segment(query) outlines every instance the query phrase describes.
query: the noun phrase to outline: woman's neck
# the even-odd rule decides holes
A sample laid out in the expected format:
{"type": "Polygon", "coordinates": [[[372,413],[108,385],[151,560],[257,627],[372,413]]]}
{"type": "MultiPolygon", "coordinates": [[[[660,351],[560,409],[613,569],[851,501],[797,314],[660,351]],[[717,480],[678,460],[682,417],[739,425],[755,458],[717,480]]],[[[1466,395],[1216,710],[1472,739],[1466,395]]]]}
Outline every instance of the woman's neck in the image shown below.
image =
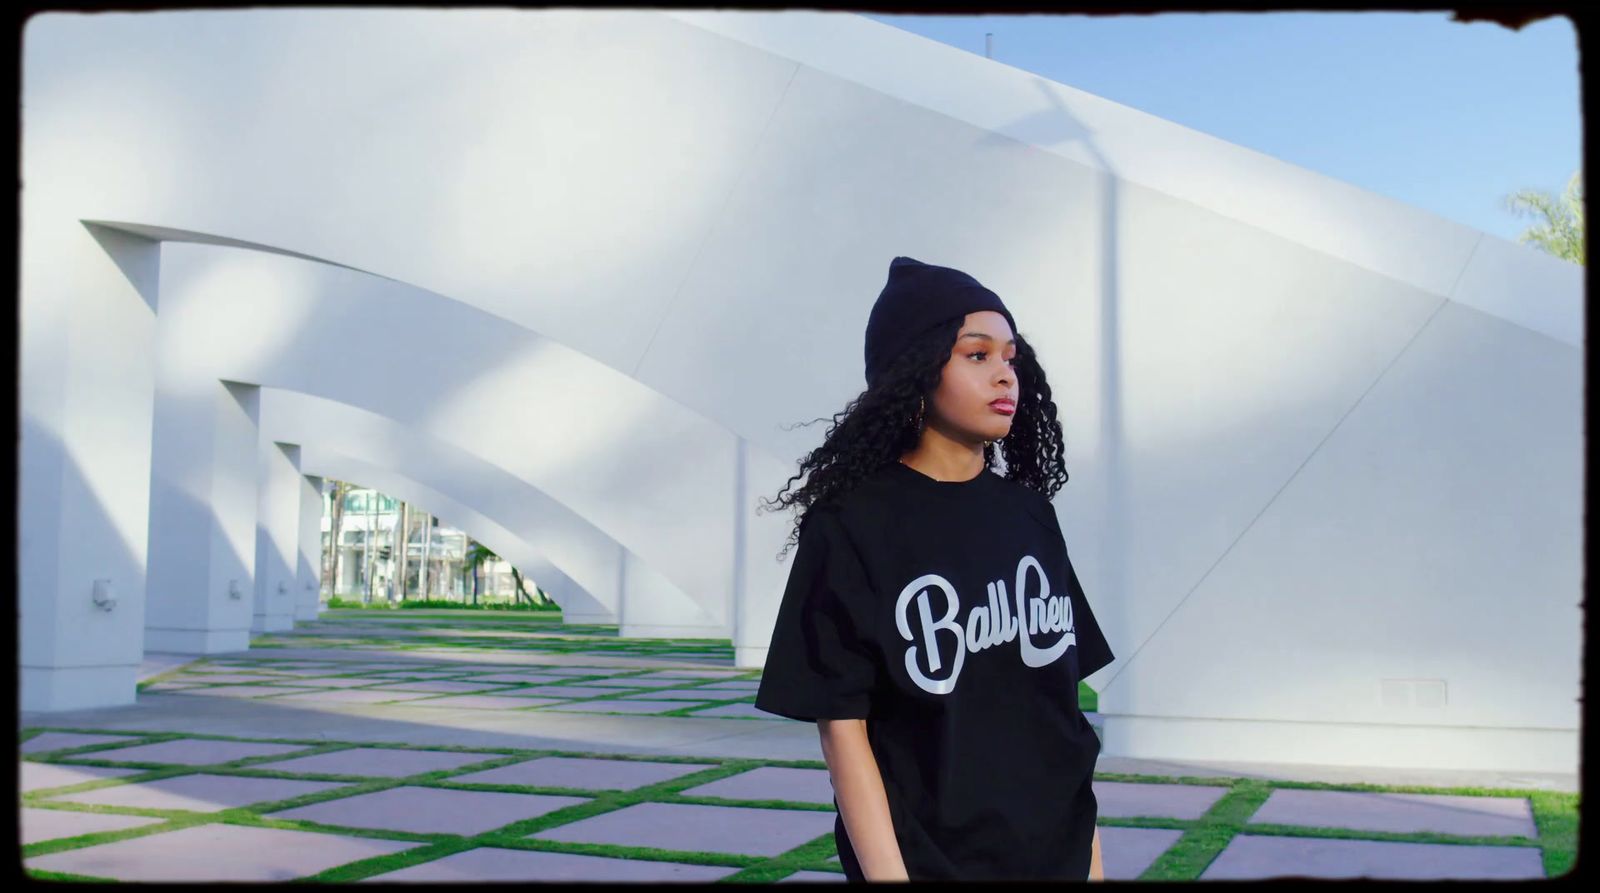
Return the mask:
{"type": "Polygon", "coordinates": [[[984,454],[981,448],[976,450],[956,442],[941,439],[936,441],[925,435],[919,446],[901,456],[900,461],[915,470],[938,481],[968,481],[981,474],[985,467],[984,454]]]}

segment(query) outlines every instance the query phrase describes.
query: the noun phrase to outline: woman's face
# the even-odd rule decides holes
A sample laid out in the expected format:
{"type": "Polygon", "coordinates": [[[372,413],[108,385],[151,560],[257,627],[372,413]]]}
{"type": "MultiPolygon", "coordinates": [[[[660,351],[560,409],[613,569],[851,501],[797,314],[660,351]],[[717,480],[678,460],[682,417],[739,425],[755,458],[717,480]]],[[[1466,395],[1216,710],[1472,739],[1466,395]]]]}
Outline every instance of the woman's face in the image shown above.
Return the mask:
{"type": "Polygon", "coordinates": [[[929,424],[938,426],[946,436],[976,444],[1003,438],[1009,433],[1019,393],[1018,381],[1013,365],[1016,355],[1014,335],[1004,316],[998,312],[985,310],[968,314],[959,332],[950,357],[943,368],[940,383],[933,396],[929,424]],[[1001,397],[1012,404],[1003,411],[990,404],[1001,397]]]}

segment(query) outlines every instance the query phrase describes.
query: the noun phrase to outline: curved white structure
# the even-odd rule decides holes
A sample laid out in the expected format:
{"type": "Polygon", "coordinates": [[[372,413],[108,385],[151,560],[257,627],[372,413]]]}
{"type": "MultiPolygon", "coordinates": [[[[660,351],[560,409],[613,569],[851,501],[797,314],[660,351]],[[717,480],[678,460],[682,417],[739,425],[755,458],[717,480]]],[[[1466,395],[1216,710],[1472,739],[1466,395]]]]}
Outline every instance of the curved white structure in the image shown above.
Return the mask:
{"type": "Polygon", "coordinates": [[[624,635],[731,635],[740,666],[760,665],[787,569],[773,561],[792,519],[753,510],[780,489],[822,430],[792,424],[833,414],[861,389],[861,332],[890,257],[901,253],[966,269],[1002,295],[1045,362],[1063,416],[1072,480],[1057,500],[1070,550],[1118,659],[1098,675],[1108,755],[1575,772],[1577,752],[1584,269],[1183,127],[859,17],[839,14],[336,9],[38,16],[24,32],[21,601],[23,710],[128,703],[142,647],[219,651],[305,616],[315,553],[304,519],[316,476],[349,477],[415,501],[512,556],[572,613],[622,623],[624,635]],[[107,612],[90,597],[103,579],[119,601],[107,612]]]}

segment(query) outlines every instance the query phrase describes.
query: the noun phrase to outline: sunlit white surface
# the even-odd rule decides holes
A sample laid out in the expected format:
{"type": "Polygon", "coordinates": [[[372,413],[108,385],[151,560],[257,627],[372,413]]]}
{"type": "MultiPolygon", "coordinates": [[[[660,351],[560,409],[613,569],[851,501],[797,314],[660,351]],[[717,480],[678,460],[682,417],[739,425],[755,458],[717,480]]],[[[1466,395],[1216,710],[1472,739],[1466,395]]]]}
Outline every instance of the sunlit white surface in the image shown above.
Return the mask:
{"type": "MultiPolygon", "coordinates": [[[[584,536],[528,535],[530,550],[644,583],[641,606],[671,614],[690,604],[733,636],[740,665],[759,666],[786,571],[772,559],[789,519],[752,511],[777,491],[826,426],[785,427],[835,412],[860,391],[861,331],[890,257],[902,254],[967,270],[1001,294],[1042,357],[1064,427],[1071,483],[1056,499],[1075,566],[1118,659],[1097,676],[1108,754],[1570,771],[1576,766],[1582,468],[1582,268],[1086,93],[849,14],[550,10],[252,10],[30,19],[24,47],[23,504],[23,597],[23,706],[127,702],[142,618],[87,607],[88,580],[111,576],[123,594],[142,591],[157,324],[175,323],[193,374],[335,401],[455,450],[479,470],[433,492],[470,510],[485,478],[503,474],[562,507],[584,536]],[[162,243],[158,278],[147,245],[181,231],[213,244],[162,243]],[[121,221],[123,235],[85,235],[82,220],[121,221]],[[591,532],[610,554],[581,552],[591,532]]],[[[404,483],[402,437],[346,455],[404,483]]],[[[322,448],[306,433],[301,463],[322,448]]]]}

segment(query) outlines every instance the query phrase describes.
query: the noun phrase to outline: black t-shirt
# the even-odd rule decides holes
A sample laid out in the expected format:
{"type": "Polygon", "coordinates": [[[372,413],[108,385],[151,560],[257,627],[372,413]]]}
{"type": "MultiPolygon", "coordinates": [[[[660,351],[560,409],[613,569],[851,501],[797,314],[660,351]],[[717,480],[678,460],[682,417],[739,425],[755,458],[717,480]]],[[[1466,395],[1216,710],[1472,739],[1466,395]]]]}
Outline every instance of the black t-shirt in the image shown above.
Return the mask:
{"type": "MultiPolygon", "coordinates": [[[[755,703],[760,710],[794,719],[862,718],[881,774],[900,851],[910,879],[1087,879],[1097,807],[1090,782],[1101,744],[1078,705],[1078,681],[1114,659],[1073,570],[1054,510],[1043,495],[986,469],[970,481],[940,482],[895,460],[837,499],[816,503],[805,514],[755,703]]],[[[859,881],[860,869],[841,816],[835,819],[835,841],[848,878],[859,881]]]]}

